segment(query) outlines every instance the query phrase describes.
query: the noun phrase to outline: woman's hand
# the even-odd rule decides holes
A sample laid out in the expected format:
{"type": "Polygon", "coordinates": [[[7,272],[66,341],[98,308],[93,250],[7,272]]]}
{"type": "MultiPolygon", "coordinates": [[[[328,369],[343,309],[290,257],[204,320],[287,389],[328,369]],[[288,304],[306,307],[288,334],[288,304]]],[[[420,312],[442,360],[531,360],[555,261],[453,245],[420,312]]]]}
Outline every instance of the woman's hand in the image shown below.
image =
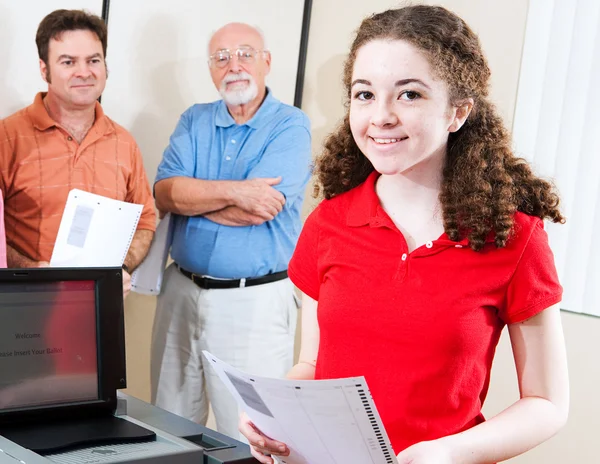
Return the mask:
{"type": "Polygon", "coordinates": [[[453,462],[450,448],[441,440],[432,440],[418,443],[404,450],[397,456],[398,464],[454,464],[453,462]]]}
{"type": "Polygon", "coordinates": [[[289,450],[285,444],[269,438],[260,432],[254,425],[246,414],[242,413],[239,422],[239,430],[241,434],[245,436],[249,443],[252,455],[260,462],[266,464],[274,464],[274,460],[269,456],[272,455],[285,456],[289,455],[289,450]]]}

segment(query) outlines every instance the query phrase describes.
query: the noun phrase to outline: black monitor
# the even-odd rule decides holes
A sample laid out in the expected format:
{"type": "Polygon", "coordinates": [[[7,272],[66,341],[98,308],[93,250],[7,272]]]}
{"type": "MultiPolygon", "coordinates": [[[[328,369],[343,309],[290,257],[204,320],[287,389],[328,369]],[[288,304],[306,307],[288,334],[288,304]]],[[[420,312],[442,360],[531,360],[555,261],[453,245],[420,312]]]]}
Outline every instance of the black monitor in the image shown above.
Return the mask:
{"type": "Polygon", "coordinates": [[[126,386],[124,327],[122,284],[122,272],[120,268],[39,268],[33,269],[1,269],[0,275],[0,425],[41,420],[62,419],[112,414],[117,405],[116,390],[126,386]]]}

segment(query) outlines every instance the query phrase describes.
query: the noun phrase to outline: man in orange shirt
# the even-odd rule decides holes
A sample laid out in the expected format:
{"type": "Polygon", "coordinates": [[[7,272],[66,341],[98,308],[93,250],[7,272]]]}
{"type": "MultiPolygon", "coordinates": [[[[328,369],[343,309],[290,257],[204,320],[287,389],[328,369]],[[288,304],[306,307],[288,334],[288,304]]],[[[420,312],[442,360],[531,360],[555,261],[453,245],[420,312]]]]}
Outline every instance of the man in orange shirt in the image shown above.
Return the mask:
{"type": "Polygon", "coordinates": [[[107,43],[107,27],[100,17],[77,10],[57,10],[45,17],[39,25],[36,37],[41,76],[48,85],[48,93],[39,93],[32,104],[0,122],[0,189],[5,199],[5,220],[7,243],[7,261],[9,267],[37,267],[47,265],[51,257],[62,215],[69,191],[76,188],[119,200],[144,205],[143,212],[124,264],[124,295],[130,290],[130,273],[145,257],[153,236],[156,221],[153,200],[137,144],[129,133],[106,116],[97,100],[104,89],[107,76],[105,59],[107,43]]]}

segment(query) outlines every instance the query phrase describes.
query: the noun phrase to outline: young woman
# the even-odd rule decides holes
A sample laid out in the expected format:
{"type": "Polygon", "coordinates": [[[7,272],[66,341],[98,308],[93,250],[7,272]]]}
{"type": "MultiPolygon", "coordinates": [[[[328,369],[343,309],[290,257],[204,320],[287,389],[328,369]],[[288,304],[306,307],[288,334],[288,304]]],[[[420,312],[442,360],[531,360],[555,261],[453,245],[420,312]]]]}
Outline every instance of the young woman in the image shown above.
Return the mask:
{"type": "MultiPolygon", "coordinates": [[[[317,192],[326,197],[307,220],[288,272],[303,294],[302,346],[299,363],[288,373],[291,379],[322,379],[364,375],[401,464],[496,463],[527,451],[555,434],[566,421],[568,410],[568,379],[559,308],[562,293],[542,220],[565,221],[558,209],[559,198],[549,183],[533,175],[527,163],[512,153],[509,135],[488,97],[490,72],[477,37],[461,18],[441,7],[413,6],[377,14],[362,22],[345,66],[344,83],[349,100],[348,112],[341,127],[329,137],[316,167],[317,192]],[[485,422],[481,410],[488,388],[495,349],[504,325],[508,326],[522,398],[497,416],[485,422]]],[[[287,455],[287,446],[263,436],[244,415],[239,424],[260,463],[274,462],[267,454],[287,455]]]]}

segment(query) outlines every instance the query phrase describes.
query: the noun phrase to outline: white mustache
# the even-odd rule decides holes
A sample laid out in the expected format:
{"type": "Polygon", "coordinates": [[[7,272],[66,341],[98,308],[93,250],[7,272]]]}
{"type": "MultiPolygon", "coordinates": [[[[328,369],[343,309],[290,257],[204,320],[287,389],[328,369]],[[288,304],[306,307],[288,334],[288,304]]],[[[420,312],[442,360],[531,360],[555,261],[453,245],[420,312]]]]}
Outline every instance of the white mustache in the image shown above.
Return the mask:
{"type": "Polygon", "coordinates": [[[251,83],[253,79],[252,76],[247,73],[243,72],[235,74],[227,74],[224,78],[222,82],[224,84],[228,84],[228,83],[240,80],[247,80],[251,83]]]}

